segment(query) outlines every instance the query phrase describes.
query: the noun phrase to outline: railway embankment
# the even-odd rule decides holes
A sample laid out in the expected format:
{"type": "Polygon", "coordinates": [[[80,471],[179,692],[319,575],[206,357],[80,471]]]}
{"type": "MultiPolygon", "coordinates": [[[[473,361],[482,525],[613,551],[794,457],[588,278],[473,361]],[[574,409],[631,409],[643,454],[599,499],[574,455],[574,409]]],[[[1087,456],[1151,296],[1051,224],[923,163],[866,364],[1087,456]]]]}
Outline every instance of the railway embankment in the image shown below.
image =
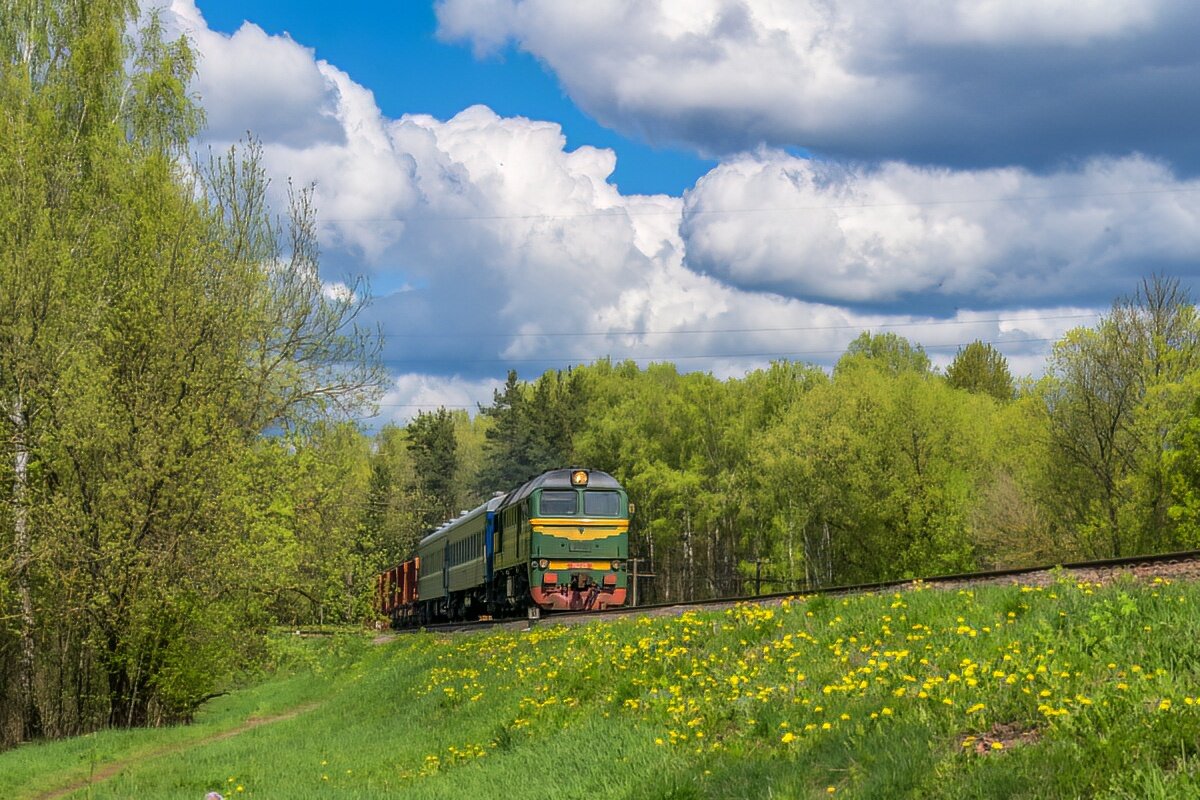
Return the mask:
{"type": "MultiPolygon", "coordinates": [[[[280,702],[283,685],[292,706],[321,703],[298,716],[124,763],[73,796],[202,798],[208,790],[239,797],[359,797],[456,798],[491,793],[501,785],[510,798],[599,793],[616,798],[920,797],[1180,797],[1200,794],[1200,585],[1165,567],[1106,577],[1052,573],[1045,579],[935,589],[923,584],[835,596],[818,596],[565,625],[544,621],[528,630],[499,629],[461,634],[426,632],[371,646],[371,636],[293,637],[293,666],[269,681],[215,701],[226,704],[226,723],[255,706],[254,697],[280,702]]],[[[65,742],[0,754],[0,789],[18,797],[53,788],[54,770],[85,753],[78,743],[65,742]]]]}

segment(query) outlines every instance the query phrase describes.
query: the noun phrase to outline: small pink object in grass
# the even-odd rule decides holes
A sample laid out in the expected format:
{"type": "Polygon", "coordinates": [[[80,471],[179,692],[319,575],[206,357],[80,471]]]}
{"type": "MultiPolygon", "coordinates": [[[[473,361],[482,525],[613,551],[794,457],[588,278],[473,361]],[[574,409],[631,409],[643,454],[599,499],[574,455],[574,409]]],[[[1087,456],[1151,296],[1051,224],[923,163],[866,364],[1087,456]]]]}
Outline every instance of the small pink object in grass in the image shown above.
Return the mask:
{"type": "Polygon", "coordinates": [[[214,791],[215,792],[210,792],[205,795],[204,800],[224,800],[223,796],[219,793],[214,791]]]}

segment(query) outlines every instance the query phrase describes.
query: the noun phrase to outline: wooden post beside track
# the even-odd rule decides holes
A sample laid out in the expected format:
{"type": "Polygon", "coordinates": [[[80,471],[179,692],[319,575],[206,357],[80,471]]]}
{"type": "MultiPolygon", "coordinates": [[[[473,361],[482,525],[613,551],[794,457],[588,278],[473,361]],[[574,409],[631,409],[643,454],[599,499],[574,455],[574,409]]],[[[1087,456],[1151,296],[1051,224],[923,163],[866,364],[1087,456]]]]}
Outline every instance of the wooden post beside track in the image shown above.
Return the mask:
{"type": "Polygon", "coordinates": [[[639,590],[638,592],[639,579],[650,578],[655,577],[655,573],[647,573],[645,572],[639,573],[638,568],[638,564],[647,560],[643,558],[630,558],[629,561],[632,566],[631,576],[632,588],[632,598],[629,605],[632,607],[638,606],[639,590]]]}

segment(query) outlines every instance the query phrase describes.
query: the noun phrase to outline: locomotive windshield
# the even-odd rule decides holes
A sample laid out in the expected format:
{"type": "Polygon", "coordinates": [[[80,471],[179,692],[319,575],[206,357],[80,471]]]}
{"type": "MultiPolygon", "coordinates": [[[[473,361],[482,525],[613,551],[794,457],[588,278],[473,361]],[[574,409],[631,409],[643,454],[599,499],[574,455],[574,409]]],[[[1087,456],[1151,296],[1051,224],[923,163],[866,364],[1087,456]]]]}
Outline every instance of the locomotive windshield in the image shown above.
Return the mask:
{"type": "Polygon", "coordinates": [[[589,516],[614,517],[620,515],[620,498],[618,493],[606,491],[590,491],[584,493],[584,515],[589,516]]]}
{"type": "Polygon", "coordinates": [[[542,516],[567,516],[577,514],[578,499],[576,491],[548,491],[541,492],[540,503],[540,512],[542,516]]]}

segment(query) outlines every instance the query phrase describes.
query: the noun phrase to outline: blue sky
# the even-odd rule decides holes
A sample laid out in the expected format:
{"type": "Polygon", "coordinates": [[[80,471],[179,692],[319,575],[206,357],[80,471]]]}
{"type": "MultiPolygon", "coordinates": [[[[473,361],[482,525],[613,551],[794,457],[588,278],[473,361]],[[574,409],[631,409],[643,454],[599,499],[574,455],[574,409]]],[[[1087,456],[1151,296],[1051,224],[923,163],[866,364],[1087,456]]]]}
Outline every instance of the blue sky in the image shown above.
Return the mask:
{"type": "Polygon", "coordinates": [[[198,6],[214,30],[232,34],[248,19],[272,34],[286,34],[315,50],[316,56],[338,66],[374,92],[382,112],[396,118],[406,113],[424,113],[445,119],[474,104],[485,104],[501,115],[554,121],[561,125],[571,147],[585,144],[613,149],[619,157],[612,179],[625,193],[681,193],[715,165],[715,161],[680,148],[656,147],[606,128],[579,110],[559,87],[556,78],[527,53],[515,49],[478,59],[467,44],[442,42],[437,35],[437,19],[431,4],[414,0],[335,3],[301,0],[283,3],[266,0],[199,0],[198,6]]]}
{"type": "Polygon", "coordinates": [[[891,330],[926,346],[936,364],[946,365],[959,347],[978,338],[1002,349],[1016,374],[1042,373],[1051,344],[1071,327],[1088,324],[1150,273],[1179,278],[1192,291],[1200,271],[1200,5],[1188,0],[929,0],[909,5],[883,0],[591,0],[452,0],[330,4],[167,0],[167,23],[191,39],[201,59],[194,88],[209,121],[198,147],[226,148],[250,130],[260,141],[279,204],[288,180],[316,187],[325,282],[332,293],[353,276],[367,277],[393,383],[376,424],[440,405],[473,408],[515,368],[524,378],[602,357],[676,361],[681,367],[735,377],[779,357],[830,365],[861,330],[891,330]]]}

